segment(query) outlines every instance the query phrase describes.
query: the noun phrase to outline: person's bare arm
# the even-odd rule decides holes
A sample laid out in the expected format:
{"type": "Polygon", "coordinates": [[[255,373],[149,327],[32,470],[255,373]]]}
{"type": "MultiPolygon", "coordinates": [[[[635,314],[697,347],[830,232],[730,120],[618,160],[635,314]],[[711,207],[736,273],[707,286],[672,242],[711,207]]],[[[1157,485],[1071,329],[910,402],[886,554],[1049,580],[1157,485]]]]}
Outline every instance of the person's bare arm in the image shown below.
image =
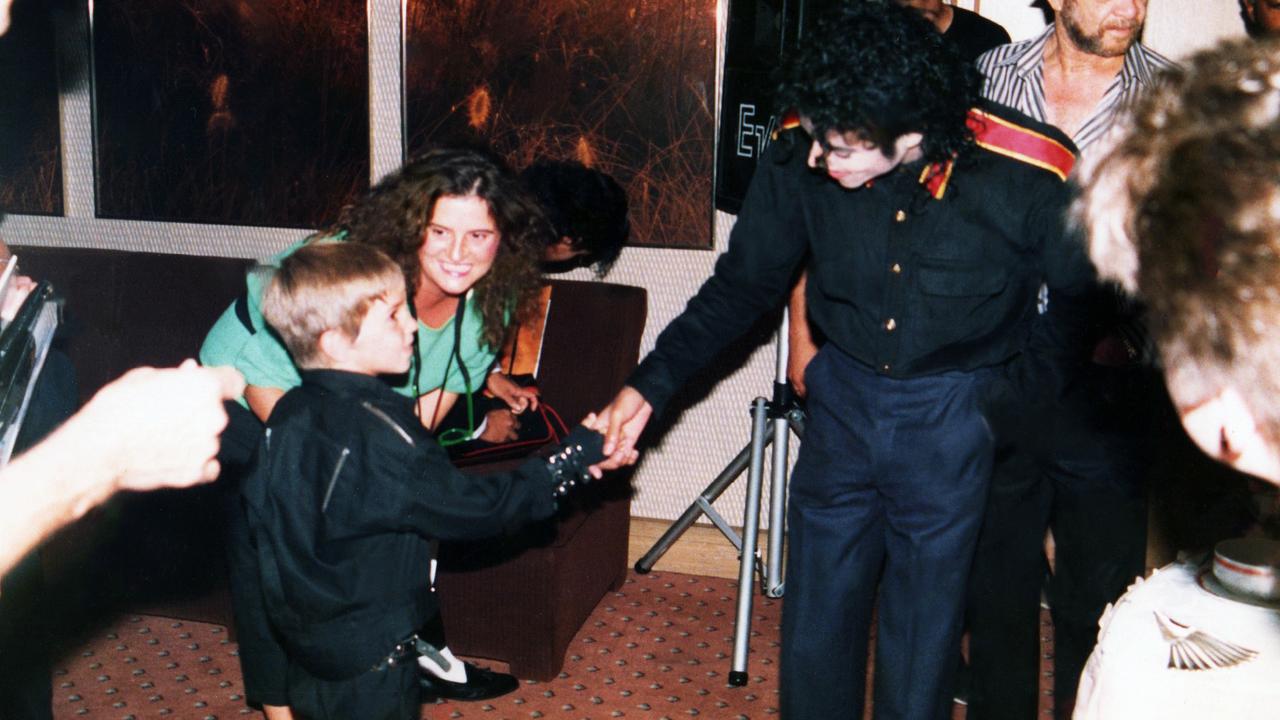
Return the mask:
{"type": "Polygon", "coordinates": [[[250,409],[259,420],[265,423],[277,403],[286,391],[277,388],[249,385],[245,387],[244,397],[250,409]]]}
{"type": "Polygon", "coordinates": [[[189,360],[177,369],[136,368],[103,388],[78,412],[50,436],[0,471],[0,575],[51,533],[77,519],[121,489],[142,491],[163,487],[183,487],[216,479],[220,468],[215,458],[221,432],[228,421],[221,401],[239,396],[243,389],[243,378],[231,368],[202,368],[189,360]]]}
{"type": "Polygon", "coordinates": [[[486,379],[486,389],[495,397],[506,403],[511,411],[518,414],[527,409],[536,410],[538,406],[539,394],[537,387],[528,387],[520,385],[503,372],[491,372],[486,379]]]}
{"type": "Polygon", "coordinates": [[[488,412],[483,421],[484,430],[476,439],[487,442],[494,443],[510,442],[518,438],[518,434],[520,427],[520,420],[518,415],[507,408],[498,408],[488,412]]]}
{"type": "Polygon", "coordinates": [[[458,393],[446,391],[441,386],[418,397],[419,416],[424,426],[429,430],[437,430],[436,426],[449,412],[458,398],[458,393]]]}
{"type": "Polygon", "coordinates": [[[789,323],[788,342],[789,346],[787,375],[797,396],[806,397],[807,389],[804,382],[804,372],[808,365],[817,354],[818,348],[814,342],[807,318],[807,307],[805,295],[807,283],[807,270],[801,274],[792,292],[789,303],[789,323]]]}

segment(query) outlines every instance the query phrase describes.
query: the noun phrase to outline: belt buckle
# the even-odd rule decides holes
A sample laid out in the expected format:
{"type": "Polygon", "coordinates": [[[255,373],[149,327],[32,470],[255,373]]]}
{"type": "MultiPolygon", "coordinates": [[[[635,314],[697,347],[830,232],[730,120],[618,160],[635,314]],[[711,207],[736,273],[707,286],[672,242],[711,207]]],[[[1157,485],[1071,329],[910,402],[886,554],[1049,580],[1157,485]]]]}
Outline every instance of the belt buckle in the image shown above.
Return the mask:
{"type": "Polygon", "coordinates": [[[391,652],[370,669],[376,671],[397,666],[398,662],[407,659],[416,659],[419,655],[423,654],[420,649],[420,644],[425,644],[415,632],[395,644],[391,652]]]}

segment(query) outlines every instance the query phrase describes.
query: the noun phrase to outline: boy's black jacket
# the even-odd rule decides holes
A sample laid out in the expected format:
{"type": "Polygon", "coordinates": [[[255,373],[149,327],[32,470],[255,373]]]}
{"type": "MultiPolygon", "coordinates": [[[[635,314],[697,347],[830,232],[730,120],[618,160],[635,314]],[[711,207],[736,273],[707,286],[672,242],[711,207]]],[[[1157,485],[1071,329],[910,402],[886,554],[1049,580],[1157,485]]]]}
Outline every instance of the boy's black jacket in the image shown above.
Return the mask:
{"type": "Polygon", "coordinates": [[[482,539],[552,515],[555,510],[552,481],[544,460],[532,459],[510,474],[471,476],[460,474],[415,416],[413,400],[396,394],[376,377],[331,370],[303,371],[303,384],[285,394],[268,420],[256,465],[245,481],[243,496],[259,566],[267,612],[291,659],[319,679],[347,679],[372,668],[400,640],[439,612],[429,579],[430,540],[482,539]]]}

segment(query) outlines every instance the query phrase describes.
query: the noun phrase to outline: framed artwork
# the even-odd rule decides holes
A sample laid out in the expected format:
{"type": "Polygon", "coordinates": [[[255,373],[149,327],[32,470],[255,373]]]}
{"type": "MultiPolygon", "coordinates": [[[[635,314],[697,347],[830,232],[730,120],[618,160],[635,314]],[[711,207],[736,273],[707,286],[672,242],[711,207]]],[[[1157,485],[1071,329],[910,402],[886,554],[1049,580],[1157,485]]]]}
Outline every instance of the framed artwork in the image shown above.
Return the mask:
{"type": "Polygon", "coordinates": [[[715,92],[716,0],[649,0],[627,3],[592,0],[407,0],[405,94],[407,150],[412,155],[435,143],[480,142],[489,145],[518,170],[537,159],[576,160],[612,175],[628,193],[633,245],[703,248],[712,247],[712,178],[715,92]]]}
{"type": "Polygon", "coordinates": [[[318,227],[334,221],[340,208],[369,187],[368,74],[368,29],[365,0],[290,0],[174,2],[170,0],[95,0],[94,19],[97,215],[108,218],[290,227],[318,227]]]}
{"type": "MultiPolygon", "coordinates": [[[[62,215],[63,209],[58,83],[54,46],[54,30],[46,12],[25,12],[33,8],[34,3],[19,3],[15,9],[13,29],[0,38],[0,97],[9,100],[0,104],[0,212],[45,215],[62,215]]],[[[66,82],[84,80],[67,78],[66,82]]]]}

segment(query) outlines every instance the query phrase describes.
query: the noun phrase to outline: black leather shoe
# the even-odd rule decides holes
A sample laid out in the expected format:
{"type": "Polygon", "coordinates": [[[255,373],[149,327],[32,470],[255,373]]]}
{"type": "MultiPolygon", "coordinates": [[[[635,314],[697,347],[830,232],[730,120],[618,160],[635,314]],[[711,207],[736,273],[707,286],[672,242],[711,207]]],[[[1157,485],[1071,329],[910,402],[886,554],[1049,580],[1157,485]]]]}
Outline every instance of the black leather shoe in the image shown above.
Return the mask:
{"type": "Polygon", "coordinates": [[[467,678],[465,684],[445,680],[424,671],[419,674],[419,682],[422,692],[422,701],[426,703],[438,700],[477,701],[492,699],[509,693],[517,689],[519,682],[515,676],[486,669],[464,662],[467,678]]]}

